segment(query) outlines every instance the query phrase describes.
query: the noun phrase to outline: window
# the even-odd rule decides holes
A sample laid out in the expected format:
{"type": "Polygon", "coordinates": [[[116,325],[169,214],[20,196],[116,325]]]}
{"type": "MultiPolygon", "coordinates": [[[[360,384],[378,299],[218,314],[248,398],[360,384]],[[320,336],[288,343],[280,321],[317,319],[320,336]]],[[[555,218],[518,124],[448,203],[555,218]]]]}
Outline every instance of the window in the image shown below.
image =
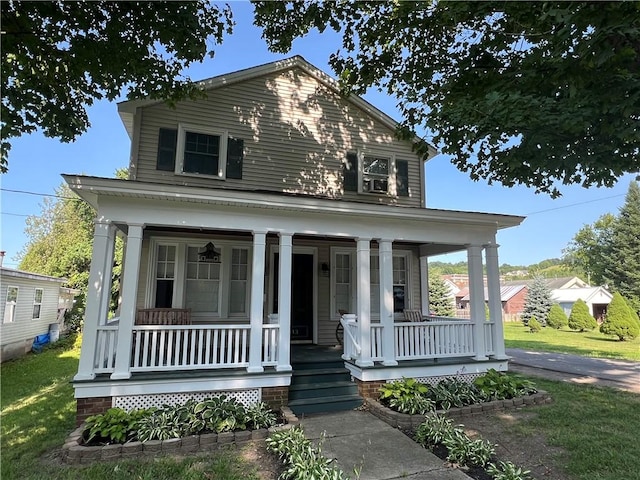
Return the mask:
{"type": "Polygon", "coordinates": [[[7,286],[7,294],[6,298],[4,315],[3,319],[3,323],[11,323],[15,321],[15,317],[16,307],[18,295],[18,287],[14,286],[7,286]]]}
{"type": "Polygon", "coordinates": [[[180,125],[178,130],[177,145],[177,169],[176,173],[192,175],[205,175],[209,177],[225,178],[226,162],[221,161],[221,159],[226,159],[227,145],[227,137],[226,132],[203,129],[199,127],[184,125],[180,125]]]}
{"type": "Polygon", "coordinates": [[[248,272],[249,268],[248,264],[249,250],[244,248],[233,248],[231,258],[231,269],[229,293],[229,312],[231,315],[236,314],[247,314],[248,284],[248,272]]]}
{"type": "Polygon", "coordinates": [[[172,308],[175,272],[176,256],[176,245],[158,245],[157,249],[156,272],[156,292],[154,304],[156,308],[172,308]]]}
{"type": "Polygon", "coordinates": [[[35,291],[34,295],[34,299],[32,319],[40,319],[42,301],[43,297],[43,289],[41,288],[36,288],[35,291]]]}
{"type": "Polygon", "coordinates": [[[405,308],[407,291],[407,259],[405,255],[399,256],[393,255],[393,287],[394,309],[394,313],[402,312],[405,308]]]}
{"type": "Polygon", "coordinates": [[[185,307],[190,308],[194,314],[200,313],[219,314],[220,295],[221,263],[212,263],[199,261],[199,247],[189,246],[187,250],[186,282],[185,301],[185,307]]]}
{"type": "Polygon", "coordinates": [[[407,160],[398,160],[391,156],[385,156],[348,152],[343,163],[343,187],[345,191],[351,191],[363,193],[382,194],[388,194],[400,196],[409,196],[410,192],[408,184],[409,169],[407,160]]]}
{"type": "Polygon", "coordinates": [[[343,311],[352,313],[354,308],[352,300],[352,270],[351,253],[336,253],[334,263],[335,287],[335,312],[343,311]]]}

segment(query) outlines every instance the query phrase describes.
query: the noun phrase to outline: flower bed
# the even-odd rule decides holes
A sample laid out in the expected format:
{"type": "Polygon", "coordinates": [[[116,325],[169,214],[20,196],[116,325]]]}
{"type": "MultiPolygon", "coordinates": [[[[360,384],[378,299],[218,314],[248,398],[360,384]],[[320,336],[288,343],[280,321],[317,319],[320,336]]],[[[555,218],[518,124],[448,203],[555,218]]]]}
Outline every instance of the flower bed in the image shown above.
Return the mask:
{"type": "Polygon", "coordinates": [[[251,441],[259,441],[264,442],[269,435],[275,432],[288,429],[299,423],[298,419],[288,407],[282,407],[280,411],[283,424],[267,428],[261,428],[253,430],[241,430],[216,433],[206,433],[178,438],[172,438],[164,440],[132,441],[120,444],[113,444],[94,446],[82,445],[83,433],[86,428],[84,424],[71,433],[63,446],[63,462],[70,464],[87,464],[95,462],[166,455],[181,455],[215,451],[215,450],[235,445],[241,445],[251,441]]]}

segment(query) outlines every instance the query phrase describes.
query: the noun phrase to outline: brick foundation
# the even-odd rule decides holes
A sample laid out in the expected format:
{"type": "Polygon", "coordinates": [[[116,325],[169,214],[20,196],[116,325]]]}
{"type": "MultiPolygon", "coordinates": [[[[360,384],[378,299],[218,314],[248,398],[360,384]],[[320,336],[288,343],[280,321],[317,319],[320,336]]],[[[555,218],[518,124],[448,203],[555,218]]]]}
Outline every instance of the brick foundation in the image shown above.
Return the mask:
{"type": "Polygon", "coordinates": [[[80,425],[90,416],[103,413],[112,407],[112,397],[94,397],[90,398],[77,398],[77,405],[76,426],[80,425]]]}
{"type": "Polygon", "coordinates": [[[383,381],[378,381],[364,382],[358,379],[354,379],[358,387],[358,391],[360,396],[364,398],[369,398],[378,399],[380,392],[380,388],[387,382],[383,381]]]}
{"type": "Polygon", "coordinates": [[[262,387],[262,401],[266,403],[271,409],[276,410],[281,410],[282,407],[288,405],[288,390],[289,390],[287,386],[280,386],[276,387],[262,387]]]}

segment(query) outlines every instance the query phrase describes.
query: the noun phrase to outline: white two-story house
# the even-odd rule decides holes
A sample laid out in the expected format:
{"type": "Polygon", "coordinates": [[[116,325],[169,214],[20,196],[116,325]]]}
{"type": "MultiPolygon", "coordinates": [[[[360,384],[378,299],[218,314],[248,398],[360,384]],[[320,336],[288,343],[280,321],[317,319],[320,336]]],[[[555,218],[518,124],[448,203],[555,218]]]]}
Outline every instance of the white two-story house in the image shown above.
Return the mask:
{"type": "Polygon", "coordinates": [[[275,405],[288,403],[292,373],[292,345],[334,346],[340,340],[341,361],[362,395],[370,394],[383,381],[408,376],[425,379],[457,374],[476,374],[491,368],[506,369],[502,328],[496,230],[519,225],[523,217],[425,208],[424,161],[412,151],[412,143],[395,138],[396,122],[360,97],[341,97],[337,82],[298,56],[201,81],[206,96],[170,107],[159,101],[127,101],[117,107],[131,140],[130,180],[63,175],[69,186],[96,209],[95,235],[80,366],[74,382],[80,418],[113,405],[130,408],[225,392],[247,402],[263,400],[275,405]],[[434,318],[428,315],[428,256],[459,251],[467,251],[471,294],[471,320],[434,318]],[[107,321],[114,236],[121,235],[126,242],[119,316],[115,321],[107,321]],[[486,265],[491,320],[485,320],[483,269],[486,265]],[[345,328],[337,340],[336,328],[339,323],[345,328]]]}

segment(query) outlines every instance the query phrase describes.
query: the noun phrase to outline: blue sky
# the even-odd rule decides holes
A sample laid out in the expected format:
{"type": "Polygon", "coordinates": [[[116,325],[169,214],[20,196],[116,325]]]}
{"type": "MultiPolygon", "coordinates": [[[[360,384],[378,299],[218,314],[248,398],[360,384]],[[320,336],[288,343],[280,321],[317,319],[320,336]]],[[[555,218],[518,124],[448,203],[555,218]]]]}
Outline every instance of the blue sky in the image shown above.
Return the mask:
{"type": "MultiPolygon", "coordinates": [[[[624,176],[613,188],[584,188],[577,186],[563,188],[563,197],[554,200],[525,187],[510,188],[471,181],[467,175],[458,171],[444,156],[440,155],[426,164],[427,206],[434,208],[492,212],[528,216],[522,226],[499,232],[500,262],[515,265],[528,265],[549,258],[559,257],[576,232],[585,224],[592,223],[604,213],[618,213],[633,175],[624,176]]],[[[115,103],[100,101],[89,109],[91,128],[74,143],[65,144],[37,133],[13,140],[9,160],[9,172],[0,176],[1,187],[1,228],[0,249],[6,251],[4,266],[17,269],[17,256],[28,240],[24,233],[26,215],[40,215],[43,196],[10,192],[6,189],[52,195],[62,181],[60,174],[67,173],[112,177],[116,169],[128,166],[130,141],[119,118],[115,103]]],[[[252,25],[252,7],[245,2],[231,2],[237,24],[234,32],[217,48],[215,57],[190,68],[187,73],[194,81],[292,56],[297,54],[327,73],[333,75],[327,63],[329,55],[340,48],[339,37],[328,32],[321,36],[315,33],[295,42],[292,51],[285,55],[271,54],[261,36],[261,30],[252,25]]],[[[364,96],[372,104],[394,118],[400,119],[393,99],[373,89],[364,96]]],[[[464,254],[438,258],[447,261],[464,260],[464,254]]]]}

